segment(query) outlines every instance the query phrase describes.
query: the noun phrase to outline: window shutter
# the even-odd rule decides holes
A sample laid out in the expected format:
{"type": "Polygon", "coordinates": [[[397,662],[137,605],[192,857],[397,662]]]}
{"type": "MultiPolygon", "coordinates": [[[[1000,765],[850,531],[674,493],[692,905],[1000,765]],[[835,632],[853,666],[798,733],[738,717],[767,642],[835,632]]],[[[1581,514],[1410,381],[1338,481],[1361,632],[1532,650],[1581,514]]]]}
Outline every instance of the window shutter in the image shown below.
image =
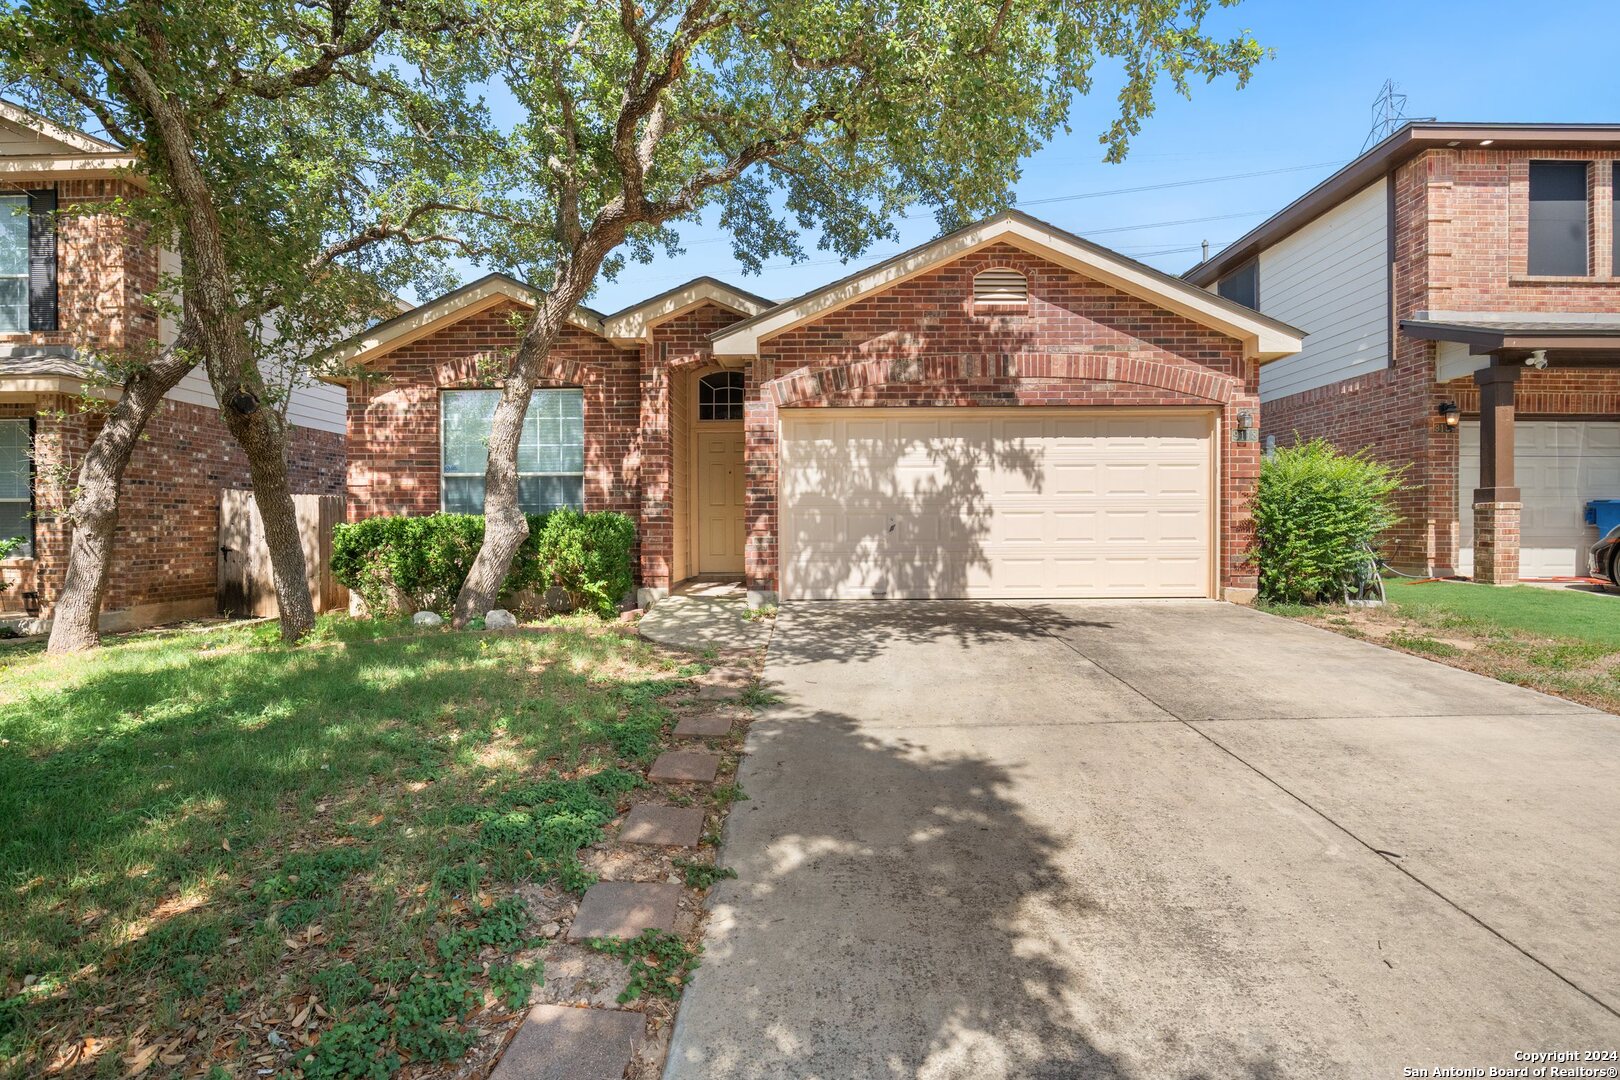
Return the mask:
{"type": "Polygon", "coordinates": [[[31,331],[56,331],[58,327],[57,255],[55,211],[57,207],[56,191],[52,188],[28,191],[29,203],[29,327],[31,331]]]}

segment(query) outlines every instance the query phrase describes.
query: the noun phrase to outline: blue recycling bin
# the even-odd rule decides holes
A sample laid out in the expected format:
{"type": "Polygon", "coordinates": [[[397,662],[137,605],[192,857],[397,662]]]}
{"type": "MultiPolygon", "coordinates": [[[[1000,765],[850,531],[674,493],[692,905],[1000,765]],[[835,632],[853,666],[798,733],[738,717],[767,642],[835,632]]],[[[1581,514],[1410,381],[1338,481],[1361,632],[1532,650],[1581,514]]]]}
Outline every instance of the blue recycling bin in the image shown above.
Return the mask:
{"type": "Polygon", "coordinates": [[[1607,536],[1611,530],[1620,524],[1620,499],[1600,499],[1587,502],[1585,510],[1585,523],[1597,526],[1599,538],[1607,536]]]}

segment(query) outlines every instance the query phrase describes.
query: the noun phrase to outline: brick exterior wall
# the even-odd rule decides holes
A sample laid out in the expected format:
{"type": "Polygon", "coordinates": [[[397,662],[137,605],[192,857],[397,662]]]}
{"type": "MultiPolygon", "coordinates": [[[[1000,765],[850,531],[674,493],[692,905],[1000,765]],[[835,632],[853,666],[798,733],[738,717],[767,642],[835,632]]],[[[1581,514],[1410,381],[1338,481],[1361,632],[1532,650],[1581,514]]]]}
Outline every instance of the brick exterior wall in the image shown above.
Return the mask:
{"type": "Polygon", "coordinates": [[[747,434],[749,508],[746,562],[750,587],[775,592],[777,585],[776,411],[785,408],[873,406],[1130,406],[1211,408],[1220,411],[1220,584],[1223,589],[1253,589],[1255,572],[1247,563],[1250,494],[1258,474],[1259,447],[1229,441],[1239,410],[1258,415],[1258,366],[1243,360],[1239,342],[1008,245],[998,243],[766,342],[748,385],[747,434]],[[1023,272],[1031,293],[1028,309],[1011,315],[974,311],[972,277],[992,267],[1023,272]]]}
{"type": "MultiPolygon", "coordinates": [[[[752,589],[777,592],[777,411],[830,406],[1137,406],[1198,408],[1217,413],[1221,488],[1219,582],[1226,589],[1252,589],[1255,573],[1246,565],[1248,502],[1259,467],[1259,446],[1229,442],[1239,410],[1258,414],[1256,367],[1231,339],[1007,245],[996,245],[858,302],[765,343],[763,357],[746,365],[746,576],[752,589]],[[1028,277],[1032,299],[1025,310],[985,315],[973,310],[972,277],[990,266],[1018,269],[1028,277]]],[[[672,431],[670,401],[676,381],[713,364],[709,335],[741,317],[708,303],[658,324],[638,350],[619,349],[582,331],[570,330],[551,361],[550,385],[580,385],[586,389],[586,509],[619,509],[638,515],[640,585],[667,589],[676,573],[674,485],[679,433],[672,431]]],[[[459,319],[377,357],[349,397],[349,512],[352,520],[378,514],[426,514],[439,510],[439,390],[493,384],[515,341],[514,304],[459,319]]]]}
{"type": "Polygon", "coordinates": [[[675,380],[711,364],[712,350],[708,335],[738,321],[741,316],[715,305],[706,303],[656,325],[641,352],[641,411],[640,415],[642,487],[640,549],[641,583],[648,588],[667,588],[675,582],[676,515],[673,503],[677,462],[685,447],[676,445],[670,419],[675,380]]]}
{"type": "MultiPolygon", "coordinates": [[[[213,612],[217,588],[219,490],[250,487],[246,459],[214,409],[168,400],[147,427],[126,471],[104,614],[132,615],[128,623],[213,612]]],[[[158,335],[158,316],[149,298],[159,285],[158,254],[141,229],[103,208],[109,200],[131,193],[126,180],[85,180],[35,184],[18,177],[17,186],[28,189],[55,186],[58,199],[58,331],[0,335],[0,344],[66,345],[110,353],[151,348],[158,335]]],[[[99,414],[83,411],[75,396],[46,395],[0,405],[0,417],[34,419],[35,484],[34,559],[9,559],[0,571],[11,587],[0,593],[0,613],[21,611],[24,591],[36,591],[47,616],[65,577],[72,526],[60,514],[71,501],[78,465],[100,426],[99,414]]],[[[295,493],[343,494],[345,489],[344,436],[335,433],[295,426],[289,442],[289,470],[295,493]]]]}
{"type": "MultiPolygon", "coordinates": [[[[446,389],[491,388],[509,362],[517,339],[518,305],[505,302],[382,355],[368,370],[368,377],[350,386],[348,418],[348,513],[351,520],[386,514],[423,516],[440,510],[439,391],[446,389]]],[[[538,385],[542,388],[583,387],[586,436],[585,500],[588,510],[608,509],[636,515],[640,504],[639,445],[641,358],[638,350],[620,349],[585,331],[571,326],[564,331],[538,385]]]]}
{"type": "Polygon", "coordinates": [[[0,335],[0,344],[24,343],[73,345],[93,349],[116,350],[141,346],[157,338],[157,314],[146,298],[158,287],[158,250],[146,242],[144,230],[105,208],[111,200],[131,195],[135,189],[126,181],[106,179],[32,183],[20,176],[14,182],[17,188],[30,190],[54,188],[57,194],[58,331],[0,335]]]}
{"type": "MultiPolygon", "coordinates": [[[[1620,313],[1620,268],[1612,266],[1612,174],[1617,152],[1462,148],[1426,151],[1397,168],[1392,178],[1395,194],[1395,318],[1411,318],[1419,311],[1620,313]],[[1590,160],[1590,278],[1527,278],[1528,181],[1531,160],[1590,160]]],[[[1346,451],[1366,449],[1381,460],[1407,467],[1407,489],[1399,499],[1402,522],[1386,539],[1386,556],[1401,569],[1450,575],[1457,561],[1459,487],[1472,492],[1479,478],[1459,476],[1458,435],[1437,422],[1439,404],[1454,401],[1469,419],[1478,417],[1479,395],[1471,379],[1435,381],[1436,344],[1397,333],[1393,364],[1383,370],[1264,403],[1261,432],[1286,445],[1298,438],[1325,437],[1346,451]]],[[[1517,414],[1523,418],[1620,416],[1620,370],[1560,369],[1555,363],[1548,371],[1526,371],[1517,386],[1517,414]]]]}
{"type": "MultiPolygon", "coordinates": [[[[148,425],[125,474],[113,560],[103,612],[114,613],[153,608],[211,613],[216,596],[220,490],[251,487],[247,460],[213,409],[168,400],[148,425]]],[[[30,403],[0,406],[0,416],[33,416],[35,445],[35,559],[11,561],[8,576],[22,586],[0,595],[6,610],[20,610],[22,589],[37,590],[47,615],[65,578],[72,526],[61,514],[71,501],[78,465],[100,426],[99,414],[80,411],[77,398],[57,395],[30,403]]],[[[304,427],[293,428],[289,449],[289,476],[296,493],[344,494],[345,466],[343,435],[304,427]]]]}

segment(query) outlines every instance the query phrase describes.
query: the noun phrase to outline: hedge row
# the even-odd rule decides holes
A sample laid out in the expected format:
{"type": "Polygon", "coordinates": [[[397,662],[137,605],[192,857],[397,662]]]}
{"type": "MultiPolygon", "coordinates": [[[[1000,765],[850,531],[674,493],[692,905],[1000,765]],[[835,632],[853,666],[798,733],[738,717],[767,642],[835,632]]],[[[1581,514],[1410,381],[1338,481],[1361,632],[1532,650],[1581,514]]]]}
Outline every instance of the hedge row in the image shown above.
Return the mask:
{"type": "MultiPolygon", "coordinates": [[[[427,610],[448,614],[483,542],[484,516],[442,513],[423,517],[377,517],[335,527],[333,538],[332,570],[337,580],[358,594],[372,613],[427,610]]],[[[621,513],[560,510],[528,517],[529,535],[519,549],[502,591],[504,597],[523,591],[542,592],[556,586],[568,592],[571,606],[588,608],[611,618],[634,583],[631,555],[635,540],[635,524],[621,513]]]]}

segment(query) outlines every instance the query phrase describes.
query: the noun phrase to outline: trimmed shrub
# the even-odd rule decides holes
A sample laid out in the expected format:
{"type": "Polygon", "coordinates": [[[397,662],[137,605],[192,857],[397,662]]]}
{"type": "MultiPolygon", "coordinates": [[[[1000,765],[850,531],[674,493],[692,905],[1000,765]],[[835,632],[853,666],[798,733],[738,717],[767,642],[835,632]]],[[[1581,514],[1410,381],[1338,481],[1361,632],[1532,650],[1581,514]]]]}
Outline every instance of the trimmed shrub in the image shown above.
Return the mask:
{"type": "Polygon", "coordinates": [[[535,554],[543,586],[558,586],[569,592],[577,605],[592,608],[605,618],[616,616],[619,602],[635,585],[630,555],[635,541],[635,525],[627,515],[607,512],[587,513],[563,508],[546,515],[537,533],[535,554]]]}
{"type": "Polygon", "coordinates": [[[1257,541],[1249,559],[1259,569],[1259,593],[1263,600],[1280,603],[1306,603],[1339,593],[1347,579],[1365,558],[1362,546],[1374,544],[1379,535],[1397,522],[1391,498],[1401,487],[1402,472],[1360,453],[1345,455],[1321,439],[1276,450],[1264,459],[1252,508],[1257,541]]]}
{"type": "MultiPolygon", "coordinates": [[[[483,541],[484,516],[442,513],[421,517],[378,517],[336,526],[333,538],[332,570],[338,581],[357,593],[372,614],[426,610],[448,614],[483,541]]],[[[516,555],[501,594],[559,586],[568,592],[576,605],[587,606],[608,618],[616,613],[618,601],[634,584],[631,554],[635,539],[635,524],[622,513],[558,510],[549,514],[528,516],[529,534],[516,555]]]]}

